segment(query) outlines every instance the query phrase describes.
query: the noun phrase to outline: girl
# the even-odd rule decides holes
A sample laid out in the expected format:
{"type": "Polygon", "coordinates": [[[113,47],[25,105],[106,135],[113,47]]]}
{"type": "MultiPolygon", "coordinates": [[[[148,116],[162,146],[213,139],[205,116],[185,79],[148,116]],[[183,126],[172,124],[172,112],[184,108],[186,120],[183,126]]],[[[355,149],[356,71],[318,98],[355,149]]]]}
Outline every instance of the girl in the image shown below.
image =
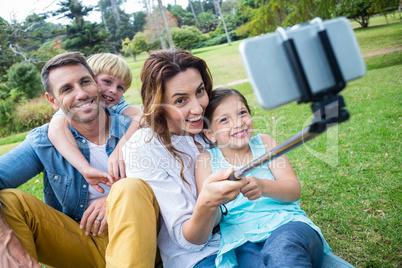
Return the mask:
{"type": "MultiPolygon", "coordinates": [[[[319,228],[309,219],[300,207],[299,200],[301,193],[300,184],[286,156],[282,156],[266,165],[262,165],[250,171],[245,178],[247,184],[241,188],[241,194],[234,200],[225,205],[220,225],[221,235],[221,243],[216,262],[216,267],[321,267],[324,254],[331,250],[323,237],[319,228]]],[[[278,145],[270,135],[259,134],[253,138],[253,123],[250,113],[250,109],[244,96],[234,89],[217,89],[212,92],[209,104],[205,113],[205,136],[217,146],[204,152],[199,157],[196,168],[196,179],[198,191],[201,195],[205,186],[205,178],[211,174],[231,167],[235,169],[245,165],[278,145]]]]}
{"type": "Polygon", "coordinates": [[[163,50],[152,53],[145,62],[141,74],[142,87],[141,93],[144,109],[144,119],[149,127],[140,129],[133,135],[123,148],[127,176],[140,178],[146,181],[152,188],[158,201],[162,221],[158,237],[158,244],[163,262],[165,268],[188,267],[215,267],[215,258],[219,247],[220,239],[219,233],[212,234],[213,224],[220,205],[237,197],[241,187],[246,185],[245,180],[235,181],[226,181],[232,169],[214,174],[205,179],[202,193],[198,195],[194,175],[195,160],[206,145],[200,134],[203,129],[203,115],[209,101],[209,96],[212,90],[212,80],[208,67],[204,61],[185,51],[171,50],[163,50]]]}

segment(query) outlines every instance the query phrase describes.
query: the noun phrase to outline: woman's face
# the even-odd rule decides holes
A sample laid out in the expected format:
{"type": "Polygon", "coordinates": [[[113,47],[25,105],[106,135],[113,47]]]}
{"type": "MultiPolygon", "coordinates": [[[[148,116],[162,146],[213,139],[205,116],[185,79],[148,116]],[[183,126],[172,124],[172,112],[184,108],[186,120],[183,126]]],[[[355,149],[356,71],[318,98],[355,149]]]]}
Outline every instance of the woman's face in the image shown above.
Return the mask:
{"type": "Polygon", "coordinates": [[[198,70],[194,68],[189,68],[185,71],[179,73],[165,83],[165,92],[163,98],[164,109],[166,113],[165,115],[168,125],[169,133],[184,135],[188,134],[193,135],[200,133],[203,128],[203,117],[206,106],[207,107],[209,100],[202,78],[198,70]]]}

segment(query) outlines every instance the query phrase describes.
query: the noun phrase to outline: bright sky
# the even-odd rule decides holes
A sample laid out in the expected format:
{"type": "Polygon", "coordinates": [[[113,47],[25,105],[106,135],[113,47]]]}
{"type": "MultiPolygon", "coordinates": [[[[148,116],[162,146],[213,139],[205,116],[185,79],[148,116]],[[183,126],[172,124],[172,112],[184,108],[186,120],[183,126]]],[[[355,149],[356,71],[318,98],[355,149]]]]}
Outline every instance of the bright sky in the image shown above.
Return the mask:
{"type": "MultiPolygon", "coordinates": [[[[40,13],[57,10],[61,7],[57,4],[62,0],[0,0],[0,17],[8,21],[11,21],[11,18],[16,18],[20,22],[24,21],[27,16],[33,13],[40,13]]],[[[121,7],[125,12],[129,14],[138,11],[142,10],[143,5],[141,0],[127,0],[121,7]]],[[[53,23],[58,23],[67,24],[71,21],[67,18],[60,18],[59,16],[46,20],[53,23]]],[[[100,12],[93,11],[90,16],[86,19],[93,21],[100,22],[100,12]]],[[[81,0],[82,4],[86,6],[96,6],[99,0],[81,0]]],[[[183,6],[185,8],[187,6],[188,0],[176,0],[176,3],[183,6]]],[[[175,0],[162,0],[163,5],[167,5],[169,3],[174,4],[175,0]]]]}

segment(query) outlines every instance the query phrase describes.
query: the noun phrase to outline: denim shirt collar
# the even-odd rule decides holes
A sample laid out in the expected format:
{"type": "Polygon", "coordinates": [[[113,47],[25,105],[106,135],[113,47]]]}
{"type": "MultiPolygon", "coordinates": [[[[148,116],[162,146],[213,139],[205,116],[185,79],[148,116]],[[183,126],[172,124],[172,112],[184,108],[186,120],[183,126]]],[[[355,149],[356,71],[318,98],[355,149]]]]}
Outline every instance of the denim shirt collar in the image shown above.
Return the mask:
{"type": "MultiPolygon", "coordinates": [[[[107,139],[106,146],[106,150],[108,155],[110,155],[113,151],[117,144],[120,138],[125,132],[127,128],[126,127],[122,127],[121,122],[119,120],[119,115],[112,112],[108,109],[108,108],[104,107],[106,113],[110,116],[111,122],[109,132],[109,138],[107,139]]],[[[88,140],[79,133],[70,125],[69,126],[70,130],[72,133],[76,141],[78,146],[83,152],[85,158],[89,160],[89,153],[88,140]]]]}

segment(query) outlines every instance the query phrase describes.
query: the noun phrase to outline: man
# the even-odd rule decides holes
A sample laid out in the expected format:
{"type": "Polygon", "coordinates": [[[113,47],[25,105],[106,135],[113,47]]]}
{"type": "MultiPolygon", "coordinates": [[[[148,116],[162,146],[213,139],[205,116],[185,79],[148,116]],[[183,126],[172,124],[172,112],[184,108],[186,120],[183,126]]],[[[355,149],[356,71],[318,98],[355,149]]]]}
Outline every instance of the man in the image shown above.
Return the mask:
{"type": "MultiPolygon", "coordinates": [[[[153,267],[157,248],[156,243],[157,223],[159,211],[156,199],[150,187],[140,179],[123,179],[112,185],[108,196],[98,196],[96,191],[92,191],[82,175],[59,154],[47,137],[48,124],[33,130],[17,148],[0,157],[0,205],[0,267],[10,267],[24,265],[28,267],[39,267],[38,262],[55,267],[133,267],[153,267]],[[43,171],[43,190],[45,203],[24,192],[14,189],[43,171]]],[[[93,73],[87,64],[84,56],[76,51],[59,55],[48,61],[42,71],[42,81],[46,91],[46,97],[55,109],[61,108],[66,115],[72,132],[82,153],[91,164],[106,165],[107,159],[130,124],[130,119],[110,112],[101,106],[99,90],[95,82],[93,73]]]]}

